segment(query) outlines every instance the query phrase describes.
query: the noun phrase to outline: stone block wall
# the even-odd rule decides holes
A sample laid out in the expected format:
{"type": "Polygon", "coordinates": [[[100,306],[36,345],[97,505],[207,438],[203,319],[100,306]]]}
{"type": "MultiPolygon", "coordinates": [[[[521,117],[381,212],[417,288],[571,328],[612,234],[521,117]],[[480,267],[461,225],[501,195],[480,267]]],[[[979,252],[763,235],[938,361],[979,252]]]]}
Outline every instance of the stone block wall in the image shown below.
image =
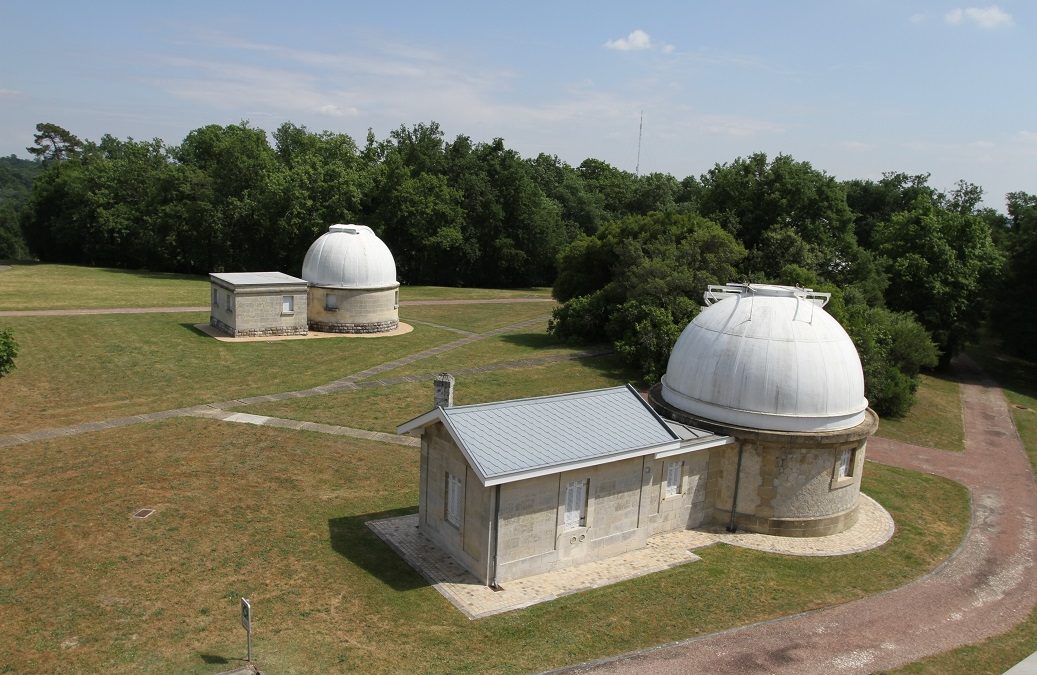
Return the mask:
{"type": "Polygon", "coordinates": [[[305,285],[253,287],[241,287],[233,288],[214,282],[210,285],[216,295],[216,303],[211,305],[210,325],[235,337],[279,336],[284,335],[307,335],[307,294],[305,285]],[[284,296],[293,296],[293,312],[282,312],[284,296]]]}
{"type": "Polygon", "coordinates": [[[650,402],[660,414],[676,421],[734,437],[738,446],[711,449],[707,483],[707,502],[712,505],[712,522],[726,526],[730,521],[737,479],[736,528],[768,534],[804,537],[833,534],[850,528],[857,520],[860,485],[867,440],[878,426],[877,416],[868,409],[864,422],[850,429],[819,432],[784,432],[748,429],[694,417],[666,403],[659,394],[658,385],[650,391],[650,402]],[[848,477],[837,476],[838,459],[843,449],[850,449],[853,457],[853,467],[848,477]],[[740,478],[736,478],[739,448],[743,451],[740,478]]]}
{"type": "Polygon", "coordinates": [[[399,284],[390,287],[377,289],[351,289],[311,286],[308,293],[309,311],[308,317],[310,328],[317,331],[351,333],[372,333],[393,331],[399,326],[398,311],[399,284]],[[336,296],[337,309],[327,310],[327,295],[336,296]]]}
{"type": "Polygon", "coordinates": [[[642,477],[646,459],[635,458],[503,485],[501,490],[500,527],[497,578],[502,582],[609,557],[644,545],[649,533],[640,520],[642,477]],[[563,526],[567,484],[575,480],[588,480],[588,495],[585,526],[567,530],[563,526]]]}
{"type": "Polygon", "coordinates": [[[419,496],[419,526],[422,532],[484,583],[489,583],[489,548],[494,492],[493,488],[483,487],[452,439],[440,423],[426,428],[422,436],[419,496]],[[447,472],[462,479],[462,510],[460,527],[446,520],[447,472]]]}
{"type": "Polygon", "coordinates": [[[651,535],[670,531],[697,527],[712,517],[712,502],[709,498],[709,469],[710,449],[654,460],[647,460],[643,482],[642,517],[651,535]],[[665,496],[666,464],[675,461],[683,463],[680,491],[677,495],[665,496]]]}

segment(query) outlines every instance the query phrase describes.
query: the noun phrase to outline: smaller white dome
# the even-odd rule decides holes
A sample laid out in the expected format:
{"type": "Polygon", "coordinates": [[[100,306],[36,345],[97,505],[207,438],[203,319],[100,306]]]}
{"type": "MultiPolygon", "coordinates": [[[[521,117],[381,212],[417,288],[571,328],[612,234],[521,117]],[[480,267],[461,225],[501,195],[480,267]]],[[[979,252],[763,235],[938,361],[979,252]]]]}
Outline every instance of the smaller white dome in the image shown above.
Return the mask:
{"type": "Polygon", "coordinates": [[[383,288],[398,285],[394,258],[388,248],[367,225],[335,224],[311,245],[304,259],[301,276],[312,285],[345,288],[383,288]]]}
{"type": "Polygon", "coordinates": [[[864,421],[868,403],[864,395],[863,371],[855,346],[841,325],[821,308],[829,296],[804,289],[778,286],[729,284],[725,287],[710,287],[706,294],[707,306],[683,331],[672,351],[662,383],[662,397],[666,402],[699,418],[750,428],[781,431],[830,431],[850,428],[864,421]]]}

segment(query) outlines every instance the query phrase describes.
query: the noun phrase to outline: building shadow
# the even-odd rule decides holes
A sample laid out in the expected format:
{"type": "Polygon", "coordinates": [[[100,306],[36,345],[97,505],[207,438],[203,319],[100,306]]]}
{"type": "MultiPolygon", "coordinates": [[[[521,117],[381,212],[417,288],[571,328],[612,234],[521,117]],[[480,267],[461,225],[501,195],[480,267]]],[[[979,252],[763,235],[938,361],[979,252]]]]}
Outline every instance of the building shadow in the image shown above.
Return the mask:
{"type": "Polygon", "coordinates": [[[206,333],[197,327],[197,322],[183,322],[178,324],[184,329],[193,334],[197,336],[204,337],[211,337],[206,333]]]}
{"type": "Polygon", "coordinates": [[[365,525],[369,521],[408,515],[416,512],[414,507],[328,519],[329,537],[332,549],[394,590],[405,591],[427,586],[428,582],[401,557],[398,553],[365,525]]]}

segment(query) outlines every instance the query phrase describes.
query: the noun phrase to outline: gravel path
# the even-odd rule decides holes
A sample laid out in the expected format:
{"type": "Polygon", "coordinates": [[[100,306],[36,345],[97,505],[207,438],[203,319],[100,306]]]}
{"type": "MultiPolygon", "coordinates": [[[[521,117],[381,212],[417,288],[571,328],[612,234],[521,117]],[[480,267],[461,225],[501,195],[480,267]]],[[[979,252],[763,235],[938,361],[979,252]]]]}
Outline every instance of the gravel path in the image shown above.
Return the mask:
{"type": "Polygon", "coordinates": [[[964,359],[957,367],[962,379],[966,450],[963,455],[922,448],[880,438],[869,440],[868,459],[948,477],[968,486],[972,499],[972,524],[959,550],[947,561],[931,573],[903,587],[843,605],[748,626],[568,669],[609,673],[794,673],[871,672],[893,668],[1004,632],[1026,619],[1037,602],[1036,542],[1034,517],[1037,512],[1037,484],[1001,390],[964,359]]]}

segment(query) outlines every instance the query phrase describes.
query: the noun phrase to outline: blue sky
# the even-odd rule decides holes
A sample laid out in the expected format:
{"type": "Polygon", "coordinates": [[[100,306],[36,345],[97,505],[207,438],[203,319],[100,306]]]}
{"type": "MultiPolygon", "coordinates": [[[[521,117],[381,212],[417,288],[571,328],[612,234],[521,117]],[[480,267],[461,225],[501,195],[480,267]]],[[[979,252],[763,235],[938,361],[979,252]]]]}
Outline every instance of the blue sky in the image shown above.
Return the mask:
{"type": "Polygon", "coordinates": [[[592,156],[631,171],[636,167],[639,116],[645,111],[640,172],[663,171],[683,178],[756,151],[790,154],[842,179],[879,177],[883,171],[929,172],[936,188],[950,188],[960,178],[984,186],[987,204],[1001,209],[1006,191],[1037,191],[1037,3],[964,4],[960,2],[532,2],[510,3],[444,2],[176,2],[34,3],[0,1],[0,154],[26,156],[36,122],[50,120],[91,141],[105,134],[178,143],[187,132],[204,124],[247,121],[271,131],[284,121],[351,134],[361,145],[369,127],[381,138],[398,125],[436,120],[450,139],[461,132],[478,141],[498,137],[526,156],[550,152],[575,165],[592,156]]]}

